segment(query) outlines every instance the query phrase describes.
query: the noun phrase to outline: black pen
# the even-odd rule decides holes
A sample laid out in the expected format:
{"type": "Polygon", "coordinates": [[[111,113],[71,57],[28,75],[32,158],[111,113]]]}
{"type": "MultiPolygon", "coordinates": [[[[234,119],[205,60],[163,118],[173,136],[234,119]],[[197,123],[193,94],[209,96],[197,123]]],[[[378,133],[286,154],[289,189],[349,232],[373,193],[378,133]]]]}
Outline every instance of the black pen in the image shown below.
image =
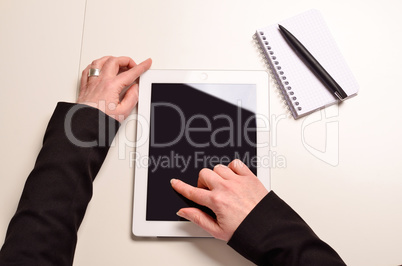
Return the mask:
{"type": "Polygon", "coordinates": [[[278,25],[281,33],[290,45],[299,55],[303,59],[305,63],[327,88],[331,90],[334,94],[337,97],[341,100],[343,100],[348,96],[342,88],[338,84],[330,75],[313,56],[295,36],[290,33],[287,29],[280,25],[278,25]]]}

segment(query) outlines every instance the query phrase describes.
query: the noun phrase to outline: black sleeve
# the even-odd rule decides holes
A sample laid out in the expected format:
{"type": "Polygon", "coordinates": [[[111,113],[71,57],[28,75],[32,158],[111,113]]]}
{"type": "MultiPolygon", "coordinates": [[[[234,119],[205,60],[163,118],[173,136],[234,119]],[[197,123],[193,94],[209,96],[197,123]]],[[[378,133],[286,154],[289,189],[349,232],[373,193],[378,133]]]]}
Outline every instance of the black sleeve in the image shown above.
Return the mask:
{"type": "Polygon", "coordinates": [[[85,213],[88,204],[92,196],[92,183],[102,164],[119,126],[118,122],[97,109],[84,105],[65,103],[58,103],[49,123],[44,137],[43,146],[39,154],[33,170],[28,177],[16,212],[9,224],[4,244],[0,252],[0,265],[72,265],[77,238],[77,232],[85,213]]]}
{"type": "Polygon", "coordinates": [[[299,215],[271,190],[250,213],[240,225],[233,235],[228,244],[234,249],[246,258],[259,265],[345,265],[339,255],[327,244],[318,238],[312,230],[302,219],[299,215]]]}

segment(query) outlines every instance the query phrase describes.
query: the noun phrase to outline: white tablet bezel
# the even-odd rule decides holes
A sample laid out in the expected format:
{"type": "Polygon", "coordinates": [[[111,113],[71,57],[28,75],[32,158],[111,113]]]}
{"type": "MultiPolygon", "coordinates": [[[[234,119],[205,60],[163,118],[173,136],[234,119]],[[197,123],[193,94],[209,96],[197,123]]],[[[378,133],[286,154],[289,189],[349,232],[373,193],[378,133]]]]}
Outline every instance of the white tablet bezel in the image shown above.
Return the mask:
{"type": "MultiPolygon", "coordinates": [[[[141,158],[148,158],[149,146],[149,127],[151,104],[151,87],[153,83],[191,83],[195,84],[199,83],[206,84],[256,84],[257,114],[257,141],[260,145],[257,148],[257,156],[260,160],[257,163],[257,175],[266,187],[270,190],[270,178],[269,159],[269,91],[268,85],[269,83],[268,74],[264,71],[221,71],[187,70],[149,70],[141,76],[139,83],[139,96],[137,124],[136,156],[141,156],[141,158]]],[[[191,222],[185,221],[146,221],[147,184],[148,168],[143,164],[135,163],[135,170],[133,216],[132,231],[135,236],[146,237],[210,237],[209,234],[191,222]]]]}

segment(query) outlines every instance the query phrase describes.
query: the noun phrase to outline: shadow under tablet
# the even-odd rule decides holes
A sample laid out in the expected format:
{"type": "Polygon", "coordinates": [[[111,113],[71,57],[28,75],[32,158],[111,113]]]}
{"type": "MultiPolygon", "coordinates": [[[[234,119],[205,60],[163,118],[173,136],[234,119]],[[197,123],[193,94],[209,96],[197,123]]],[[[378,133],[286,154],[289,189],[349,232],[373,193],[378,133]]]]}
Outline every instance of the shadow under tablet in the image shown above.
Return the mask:
{"type": "Polygon", "coordinates": [[[256,87],[252,84],[243,84],[237,85],[224,84],[208,85],[215,86],[220,95],[224,92],[231,95],[232,100],[238,96],[237,103],[229,102],[221,99],[212,93],[206,93],[193,84],[173,84],[157,83],[152,85],[148,177],[146,221],[176,221],[184,220],[175,214],[181,208],[190,206],[199,208],[214,217],[214,213],[204,206],[200,206],[178,194],[171,188],[170,181],[173,177],[197,187],[198,173],[204,167],[212,169],[216,164],[227,164],[235,159],[240,159],[256,174],[256,127],[255,112],[241,107],[241,103],[245,98],[252,99],[255,103],[256,87]]]}

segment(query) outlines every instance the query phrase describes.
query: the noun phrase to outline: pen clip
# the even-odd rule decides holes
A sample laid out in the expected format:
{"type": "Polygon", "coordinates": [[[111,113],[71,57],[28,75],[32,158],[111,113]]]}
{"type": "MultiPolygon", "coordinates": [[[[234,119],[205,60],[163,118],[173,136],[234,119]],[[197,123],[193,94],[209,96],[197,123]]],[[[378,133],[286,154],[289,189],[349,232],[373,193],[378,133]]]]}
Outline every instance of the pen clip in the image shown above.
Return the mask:
{"type": "Polygon", "coordinates": [[[335,96],[337,96],[341,102],[342,101],[346,98],[342,98],[340,94],[338,92],[334,92],[335,96]]]}

